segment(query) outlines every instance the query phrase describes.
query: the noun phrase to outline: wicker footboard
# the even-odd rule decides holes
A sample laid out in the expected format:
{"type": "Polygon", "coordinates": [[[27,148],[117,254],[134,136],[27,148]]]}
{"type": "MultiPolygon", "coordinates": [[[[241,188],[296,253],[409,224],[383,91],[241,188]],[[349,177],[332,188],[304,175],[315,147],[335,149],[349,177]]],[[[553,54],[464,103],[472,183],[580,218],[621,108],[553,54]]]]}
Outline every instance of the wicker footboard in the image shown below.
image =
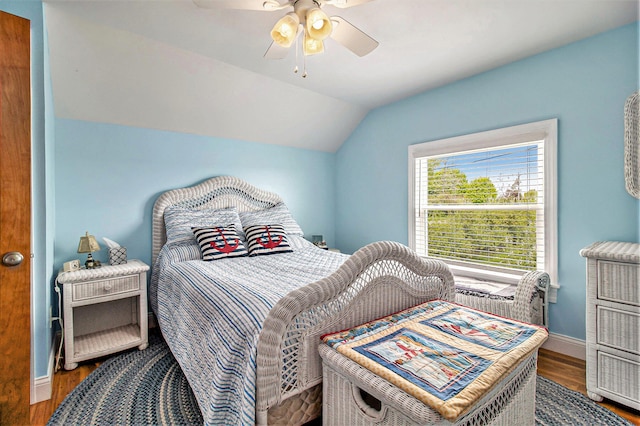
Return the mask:
{"type": "MultiPolygon", "coordinates": [[[[283,402],[320,384],[322,380],[322,363],[317,349],[322,335],[352,327],[433,299],[454,300],[454,280],[448,267],[442,262],[430,259],[422,259],[406,246],[393,242],[378,242],[366,246],[356,252],[332,275],[291,292],[277,303],[268,316],[259,337],[257,350],[256,405],[256,424],[281,423],[269,414],[271,407],[281,407],[285,413],[289,410],[288,404],[297,404],[297,402],[283,402]]],[[[285,423],[300,424],[312,419],[287,417],[285,423]]]]}

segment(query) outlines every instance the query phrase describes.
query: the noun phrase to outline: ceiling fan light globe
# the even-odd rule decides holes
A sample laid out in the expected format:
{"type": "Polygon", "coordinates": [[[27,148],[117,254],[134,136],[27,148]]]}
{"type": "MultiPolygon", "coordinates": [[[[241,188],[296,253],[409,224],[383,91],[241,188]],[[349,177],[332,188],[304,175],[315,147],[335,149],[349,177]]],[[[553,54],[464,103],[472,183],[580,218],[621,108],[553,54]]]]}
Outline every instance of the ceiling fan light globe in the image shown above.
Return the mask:
{"type": "Polygon", "coordinates": [[[274,42],[283,47],[290,47],[295,39],[296,37],[299,25],[299,17],[294,13],[289,13],[283,17],[276,23],[271,31],[271,36],[274,42]]]}
{"type": "Polygon", "coordinates": [[[313,38],[309,36],[310,35],[305,31],[303,46],[303,52],[305,56],[318,54],[324,52],[324,45],[322,41],[313,38]]]}
{"type": "Polygon", "coordinates": [[[306,28],[309,36],[317,40],[323,40],[332,34],[332,24],[328,16],[319,8],[312,8],[307,11],[306,16],[306,28]]]}

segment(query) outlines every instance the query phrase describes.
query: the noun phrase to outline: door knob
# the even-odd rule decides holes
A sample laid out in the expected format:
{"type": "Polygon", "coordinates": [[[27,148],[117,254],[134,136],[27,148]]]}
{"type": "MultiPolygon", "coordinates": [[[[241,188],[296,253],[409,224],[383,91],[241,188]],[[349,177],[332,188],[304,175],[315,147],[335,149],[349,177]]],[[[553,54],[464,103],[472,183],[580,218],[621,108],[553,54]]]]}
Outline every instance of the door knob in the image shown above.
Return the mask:
{"type": "Polygon", "coordinates": [[[2,264],[9,267],[13,266],[17,266],[21,264],[24,260],[24,256],[19,252],[9,252],[5,254],[4,255],[2,259],[2,264]]]}

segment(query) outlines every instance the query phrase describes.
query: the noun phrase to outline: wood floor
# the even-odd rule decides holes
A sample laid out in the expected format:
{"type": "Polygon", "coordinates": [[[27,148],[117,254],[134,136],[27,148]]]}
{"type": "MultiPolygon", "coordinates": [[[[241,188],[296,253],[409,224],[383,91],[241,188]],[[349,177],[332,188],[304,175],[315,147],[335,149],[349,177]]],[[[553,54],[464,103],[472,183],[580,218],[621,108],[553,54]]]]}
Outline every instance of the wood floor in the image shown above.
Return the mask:
{"type": "MultiPolygon", "coordinates": [[[[574,358],[544,349],[540,349],[538,361],[538,374],[557,383],[586,395],[586,372],[585,361],[574,358]]],[[[640,425],[640,412],[626,407],[610,401],[604,400],[600,405],[605,407],[628,420],[635,425],[640,425]]]]}
{"type": "MultiPolygon", "coordinates": [[[[585,362],[581,360],[540,348],[538,366],[539,374],[568,388],[586,394],[585,375],[585,362]]],[[[45,425],[56,408],[70,391],[99,365],[100,361],[83,364],[76,369],[71,371],[61,370],[55,374],[52,393],[52,399],[31,406],[31,425],[45,425]]],[[[601,405],[613,411],[636,425],[640,425],[640,412],[625,407],[605,400],[601,405]]]]}

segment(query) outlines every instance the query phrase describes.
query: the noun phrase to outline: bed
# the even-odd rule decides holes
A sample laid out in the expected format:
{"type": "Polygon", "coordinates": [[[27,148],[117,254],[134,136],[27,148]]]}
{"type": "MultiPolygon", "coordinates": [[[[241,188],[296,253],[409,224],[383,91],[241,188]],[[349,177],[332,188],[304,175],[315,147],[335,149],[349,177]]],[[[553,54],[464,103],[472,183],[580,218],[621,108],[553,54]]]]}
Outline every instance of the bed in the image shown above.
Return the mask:
{"type": "Polygon", "coordinates": [[[366,246],[349,256],[320,249],[304,239],[301,230],[277,194],[259,189],[235,177],[215,177],[190,187],[171,190],[160,195],[154,204],[152,258],[154,264],[150,287],[150,302],[163,336],[186,376],[201,409],[206,424],[302,424],[320,416],[322,371],[318,347],[321,335],[349,328],[429,300],[438,299],[454,301],[454,279],[444,263],[420,258],[405,246],[392,242],[377,242],[366,246]],[[222,226],[234,224],[239,238],[227,237],[224,244],[230,254],[236,240],[250,237],[241,233],[242,225],[267,224],[281,223],[290,250],[270,255],[226,257],[204,262],[200,240],[187,232],[192,227],[203,229],[208,226],[220,230],[222,226]],[[238,224],[234,212],[241,218],[238,224]]]}

